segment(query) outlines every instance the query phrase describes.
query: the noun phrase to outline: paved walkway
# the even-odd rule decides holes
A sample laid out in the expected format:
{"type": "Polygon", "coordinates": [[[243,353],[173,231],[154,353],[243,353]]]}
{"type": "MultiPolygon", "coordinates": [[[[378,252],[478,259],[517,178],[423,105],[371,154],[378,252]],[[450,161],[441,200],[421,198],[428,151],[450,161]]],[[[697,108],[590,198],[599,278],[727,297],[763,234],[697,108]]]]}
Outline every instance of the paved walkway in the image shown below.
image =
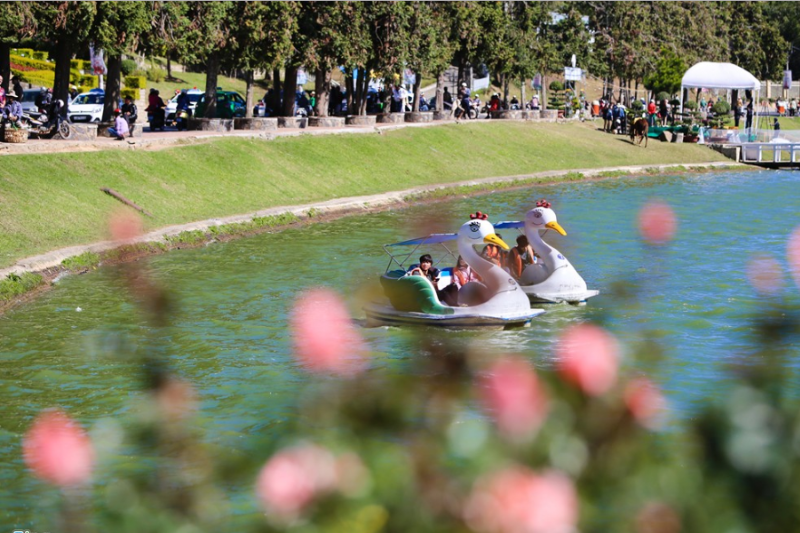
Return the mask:
{"type": "MultiPolygon", "coordinates": [[[[378,209],[392,205],[402,204],[408,196],[435,190],[474,185],[510,182],[527,179],[550,178],[557,180],[567,174],[574,173],[581,173],[588,179],[606,172],[618,171],[632,173],[636,173],[655,168],[666,170],[680,166],[684,168],[730,168],[747,166],[731,162],[709,162],[686,165],[653,165],[547,171],[523,175],[495,177],[444,184],[423,186],[410,189],[373,195],[334,199],[318,203],[276,207],[247,214],[207,220],[162,228],[142,236],[131,242],[164,242],[165,237],[173,236],[185,231],[206,231],[212,227],[226,224],[246,222],[255,218],[291,213],[300,218],[306,218],[309,211],[330,215],[344,214],[378,209]]],[[[0,280],[12,273],[37,272],[59,266],[64,260],[87,252],[99,253],[119,247],[121,242],[105,241],[92,244],[68,247],[18,261],[15,265],[0,270],[0,280]]]]}

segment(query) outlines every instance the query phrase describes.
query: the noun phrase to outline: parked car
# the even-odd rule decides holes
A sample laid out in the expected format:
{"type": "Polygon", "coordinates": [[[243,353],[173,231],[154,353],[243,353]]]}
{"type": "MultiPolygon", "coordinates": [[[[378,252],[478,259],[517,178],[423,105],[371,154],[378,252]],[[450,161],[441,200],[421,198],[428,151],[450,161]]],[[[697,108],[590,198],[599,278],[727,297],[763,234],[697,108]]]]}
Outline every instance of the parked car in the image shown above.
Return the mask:
{"type": "MultiPolygon", "coordinates": [[[[68,112],[68,116],[71,122],[100,122],[102,118],[105,96],[103,89],[92,89],[91,91],[77,95],[69,105],[68,112]]],[[[117,102],[117,107],[121,106],[121,102],[117,102]]]]}
{"type": "MultiPolygon", "coordinates": [[[[171,98],[168,102],[165,110],[166,116],[166,121],[170,123],[175,120],[176,116],[175,115],[177,107],[177,102],[180,92],[171,98]]],[[[193,115],[199,100],[204,93],[204,91],[197,89],[187,89],[187,94],[189,98],[189,108],[193,115]]]]}
{"type": "Polygon", "coordinates": [[[35,103],[37,97],[40,92],[40,89],[24,89],[21,97],[20,102],[25,113],[38,112],[38,109],[35,103]]]}
{"type": "MultiPolygon", "coordinates": [[[[225,118],[244,117],[246,113],[246,102],[240,94],[234,91],[218,91],[216,95],[217,99],[216,114],[216,118],[225,118]]],[[[194,114],[195,117],[203,117],[205,110],[205,94],[203,94],[198,101],[194,114]]]]}

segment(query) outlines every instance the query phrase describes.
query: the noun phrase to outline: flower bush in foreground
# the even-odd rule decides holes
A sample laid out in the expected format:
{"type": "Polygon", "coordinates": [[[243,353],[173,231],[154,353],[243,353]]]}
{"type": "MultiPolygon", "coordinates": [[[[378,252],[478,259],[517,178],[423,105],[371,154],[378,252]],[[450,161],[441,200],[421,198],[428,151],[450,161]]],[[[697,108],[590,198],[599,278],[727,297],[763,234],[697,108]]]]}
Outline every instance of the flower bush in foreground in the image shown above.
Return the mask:
{"type": "MultiPolygon", "coordinates": [[[[748,277],[755,291],[771,296],[751,320],[752,344],[739,354],[731,354],[729,386],[695,409],[687,421],[669,426],[668,405],[657,380],[659,365],[665,364],[660,338],[644,328],[640,342],[623,342],[602,326],[603,318],[565,327],[552,354],[486,353],[480,344],[466,345],[456,336],[418,329],[413,338],[413,371],[397,373],[368,363],[364,341],[339,295],[327,289],[314,289],[299,295],[289,323],[297,361],[308,377],[288,415],[271,426],[258,426],[239,448],[206,443],[191,418],[203,403],[193,386],[170,370],[169,343],[171,299],[139,264],[120,269],[125,287],[133,292],[153,331],[148,348],[127,354],[142,368],[141,394],[111,426],[122,428],[128,464],[116,466],[108,451],[95,463],[93,450],[108,450],[108,443],[92,444],[76,424],[61,412],[43,412],[23,439],[24,459],[33,474],[59,487],[87,484],[94,467],[94,505],[81,507],[66,497],[59,511],[80,529],[150,532],[241,530],[247,531],[452,532],[492,533],[793,531],[798,523],[800,403],[791,391],[794,379],[785,363],[800,337],[800,313],[786,301],[781,266],[773,259],[749,266],[748,277]],[[94,508],[93,516],[77,512],[94,508]]],[[[639,305],[632,286],[609,294],[610,306],[625,313],[639,305]]],[[[644,233],[646,250],[653,241],[667,244],[677,222],[669,232],[644,233]]],[[[794,236],[787,249],[790,269],[799,264],[794,236]]],[[[117,431],[91,431],[100,438],[117,431]]]]}

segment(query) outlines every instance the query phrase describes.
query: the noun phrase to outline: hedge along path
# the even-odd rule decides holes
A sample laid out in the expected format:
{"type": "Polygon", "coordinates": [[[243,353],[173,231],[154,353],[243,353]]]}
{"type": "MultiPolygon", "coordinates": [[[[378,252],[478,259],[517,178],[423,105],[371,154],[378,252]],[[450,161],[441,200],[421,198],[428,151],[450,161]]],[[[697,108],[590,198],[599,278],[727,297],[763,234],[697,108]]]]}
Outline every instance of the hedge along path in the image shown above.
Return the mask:
{"type": "Polygon", "coordinates": [[[316,206],[335,198],[367,197],[397,190],[401,196],[416,188],[450,183],[461,184],[489,176],[524,176],[540,172],[626,165],[653,167],[666,163],[685,164],[728,161],[720,154],[696,145],[654,144],[646,149],[632,146],[628,141],[578,124],[564,125],[504,122],[401,129],[370,135],[327,135],[280,138],[271,141],[252,139],[221,139],[203,144],[153,152],[115,151],[38,155],[19,155],[0,166],[0,268],[7,268],[22,258],[105,239],[108,216],[120,207],[117,201],[99,191],[101,187],[111,188],[155,215],[144,220],[146,232],[202,220],[215,220],[241,213],[260,213],[281,206],[316,206]]]}
{"type": "Polygon", "coordinates": [[[440,184],[366,196],[343,198],[308,204],[270,208],[249,214],[218,218],[161,228],[126,242],[104,241],[92,244],[69,247],[21,260],[14,266],[0,270],[0,278],[50,270],[48,277],[53,278],[59,269],[68,270],[63,265],[72,258],[93,254],[99,255],[125,247],[131,259],[138,257],[137,252],[151,253],[200,244],[224,236],[245,235],[282,227],[305,221],[327,220],[346,215],[383,210],[397,205],[434,200],[441,200],[464,194],[476,195],[499,189],[519,188],[562,181],[582,181],[645,174],[651,175],[673,171],[745,169],[750,167],[730,162],[708,162],[703,164],[681,165],[633,166],[541,172],[527,175],[496,177],[465,181],[460,183],[440,184]],[[149,247],[136,247],[143,244],[156,244],[149,247]]]}

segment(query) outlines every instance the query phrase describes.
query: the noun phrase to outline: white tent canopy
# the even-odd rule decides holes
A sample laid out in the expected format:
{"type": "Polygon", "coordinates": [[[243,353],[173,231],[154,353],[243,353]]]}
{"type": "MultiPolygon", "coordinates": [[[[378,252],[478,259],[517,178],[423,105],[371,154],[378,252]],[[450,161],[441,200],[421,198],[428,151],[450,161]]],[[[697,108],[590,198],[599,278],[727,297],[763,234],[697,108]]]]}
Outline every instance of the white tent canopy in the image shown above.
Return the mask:
{"type": "Polygon", "coordinates": [[[684,75],[681,83],[682,87],[691,88],[730,89],[747,89],[756,91],[760,89],[760,81],[747,71],[730,63],[700,62],[691,67],[684,75]]]}

